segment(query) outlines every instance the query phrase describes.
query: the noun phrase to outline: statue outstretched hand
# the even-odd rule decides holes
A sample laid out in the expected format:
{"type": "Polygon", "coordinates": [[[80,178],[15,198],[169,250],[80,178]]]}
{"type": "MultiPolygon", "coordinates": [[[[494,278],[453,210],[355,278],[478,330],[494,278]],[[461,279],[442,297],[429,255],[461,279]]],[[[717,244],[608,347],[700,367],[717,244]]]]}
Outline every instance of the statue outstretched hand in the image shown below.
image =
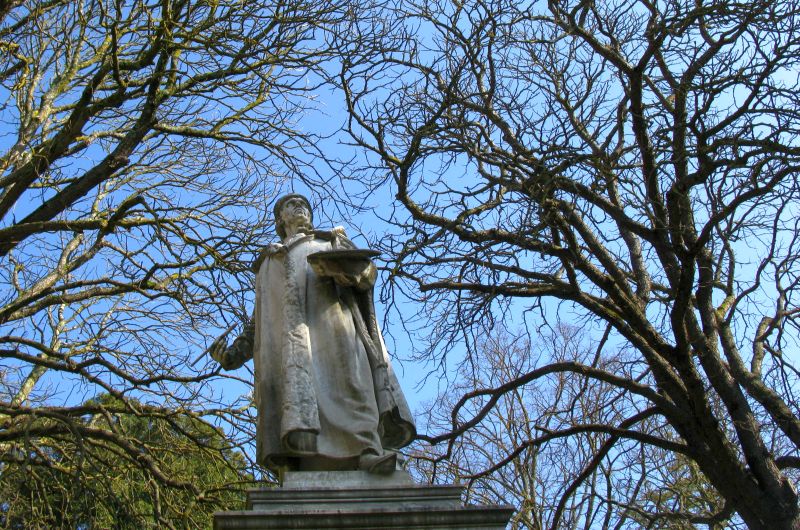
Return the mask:
{"type": "Polygon", "coordinates": [[[213,359],[224,366],[225,362],[224,362],[226,350],[228,349],[227,338],[227,332],[222,335],[213,341],[207,350],[212,359],[213,359]]]}
{"type": "Polygon", "coordinates": [[[223,334],[213,341],[207,350],[210,356],[222,366],[226,370],[232,370],[240,367],[253,356],[253,346],[255,331],[255,325],[253,319],[248,319],[245,323],[243,330],[229,347],[227,343],[227,336],[236,325],[230,326],[223,334]]]}

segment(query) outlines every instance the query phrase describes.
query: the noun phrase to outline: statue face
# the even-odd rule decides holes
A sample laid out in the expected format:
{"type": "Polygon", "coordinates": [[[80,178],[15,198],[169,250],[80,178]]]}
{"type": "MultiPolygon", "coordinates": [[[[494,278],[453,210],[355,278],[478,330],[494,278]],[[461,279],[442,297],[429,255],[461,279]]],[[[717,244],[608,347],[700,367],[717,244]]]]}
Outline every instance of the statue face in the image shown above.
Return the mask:
{"type": "Polygon", "coordinates": [[[311,213],[306,204],[302,199],[297,197],[289,200],[281,207],[280,214],[280,221],[285,225],[311,225],[311,213]]]}

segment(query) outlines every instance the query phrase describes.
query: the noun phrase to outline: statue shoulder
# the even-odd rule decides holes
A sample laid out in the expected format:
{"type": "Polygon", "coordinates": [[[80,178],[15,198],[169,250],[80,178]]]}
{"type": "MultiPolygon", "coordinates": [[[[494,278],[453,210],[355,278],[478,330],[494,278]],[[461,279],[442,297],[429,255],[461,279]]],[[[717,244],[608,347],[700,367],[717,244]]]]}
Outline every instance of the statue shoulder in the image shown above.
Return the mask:
{"type": "Polygon", "coordinates": [[[287,250],[286,246],[281,243],[271,243],[261,250],[251,266],[251,270],[256,273],[257,273],[263,262],[268,258],[286,252],[287,250]]]}

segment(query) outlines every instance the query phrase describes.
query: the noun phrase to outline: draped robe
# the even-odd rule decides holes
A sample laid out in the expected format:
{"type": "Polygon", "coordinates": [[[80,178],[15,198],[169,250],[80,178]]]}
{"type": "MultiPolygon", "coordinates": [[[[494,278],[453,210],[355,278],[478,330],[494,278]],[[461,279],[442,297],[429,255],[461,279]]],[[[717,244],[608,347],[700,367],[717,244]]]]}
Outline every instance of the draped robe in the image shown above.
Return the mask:
{"type": "Polygon", "coordinates": [[[307,262],[307,256],[316,252],[332,250],[339,233],[315,231],[307,234],[297,234],[267,251],[257,268],[253,342],[252,353],[255,363],[255,393],[258,412],[257,439],[257,460],[268,468],[319,469],[356,469],[361,454],[383,455],[385,449],[398,449],[410,443],[416,435],[413,419],[390,364],[384,343],[375,324],[372,344],[383,362],[381,367],[376,367],[374,357],[371,363],[363,335],[357,330],[358,318],[353,311],[361,311],[361,322],[376,322],[370,293],[352,291],[348,296],[358,304],[347,304],[342,290],[351,288],[337,286],[331,278],[318,276],[307,262]],[[307,443],[301,446],[292,446],[292,433],[298,433],[307,443]]]}

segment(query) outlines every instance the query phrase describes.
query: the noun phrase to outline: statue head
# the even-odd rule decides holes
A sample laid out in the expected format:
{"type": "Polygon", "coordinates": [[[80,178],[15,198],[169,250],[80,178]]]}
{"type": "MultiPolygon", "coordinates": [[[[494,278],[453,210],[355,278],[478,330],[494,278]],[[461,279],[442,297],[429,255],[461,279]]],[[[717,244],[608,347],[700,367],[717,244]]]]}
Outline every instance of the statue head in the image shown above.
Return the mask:
{"type": "Polygon", "coordinates": [[[311,205],[307,198],[300,194],[293,193],[283,196],[276,201],[273,211],[275,221],[276,231],[282,240],[286,238],[287,234],[285,225],[287,215],[290,215],[288,211],[284,213],[284,208],[288,206],[290,207],[300,202],[304,204],[308,212],[308,228],[313,228],[313,214],[311,205]]]}

